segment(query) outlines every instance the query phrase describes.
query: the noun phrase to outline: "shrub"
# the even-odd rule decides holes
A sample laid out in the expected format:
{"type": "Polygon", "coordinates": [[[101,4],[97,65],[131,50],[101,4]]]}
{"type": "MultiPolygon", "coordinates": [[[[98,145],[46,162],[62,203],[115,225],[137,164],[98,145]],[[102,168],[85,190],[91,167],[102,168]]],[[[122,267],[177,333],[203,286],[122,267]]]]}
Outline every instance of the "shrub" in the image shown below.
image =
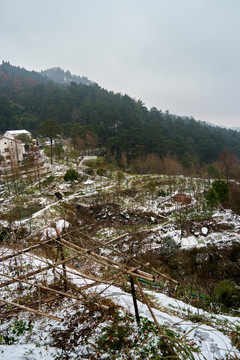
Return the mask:
{"type": "Polygon", "coordinates": [[[66,182],[71,181],[78,180],[78,172],[76,170],[72,169],[68,169],[65,174],[64,177],[64,179],[66,182]]]}
{"type": "Polygon", "coordinates": [[[165,257],[163,258],[168,258],[173,256],[176,255],[179,248],[179,244],[178,246],[175,241],[169,236],[165,236],[167,237],[163,238],[162,245],[159,251],[160,256],[165,257]]]}
{"type": "Polygon", "coordinates": [[[222,203],[226,202],[229,198],[229,187],[227,183],[223,180],[216,180],[212,183],[212,187],[209,190],[205,197],[206,197],[207,204],[210,206],[216,206],[218,202],[222,203]]]}
{"type": "Polygon", "coordinates": [[[218,169],[212,164],[210,165],[209,165],[207,170],[208,174],[209,177],[212,178],[219,178],[220,175],[218,169]]]}
{"type": "Polygon", "coordinates": [[[218,195],[215,189],[214,188],[210,188],[207,194],[206,193],[206,197],[207,205],[211,207],[215,207],[218,203],[218,195]]]}
{"type": "Polygon", "coordinates": [[[2,227],[0,227],[0,242],[4,242],[3,241],[8,239],[10,238],[10,234],[8,230],[2,227]]]}
{"type": "Polygon", "coordinates": [[[217,301],[221,303],[227,307],[239,307],[240,303],[240,296],[239,292],[235,286],[233,281],[231,280],[225,279],[216,284],[214,290],[214,294],[217,301]]]}
{"type": "Polygon", "coordinates": [[[84,160],[84,164],[89,167],[92,167],[93,168],[98,166],[101,167],[105,164],[105,159],[102,157],[98,157],[96,158],[84,160]]]}
{"type": "Polygon", "coordinates": [[[221,203],[227,201],[229,197],[229,187],[227,183],[223,180],[216,180],[212,183],[212,187],[216,192],[218,196],[218,198],[221,203]]]}
{"type": "Polygon", "coordinates": [[[158,192],[158,196],[161,197],[166,197],[167,195],[165,191],[163,190],[159,190],[158,192]]]}
{"type": "Polygon", "coordinates": [[[100,176],[104,176],[106,174],[106,170],[102,168],[98,168],[100,169],[97,169],[97,174],[100,176]]]}
{"type": "Polygon", "coordinates": [[[87,168],[84,170],[86,174],[92,176],[90,175],[94,175],[94,170],[91,168],[87,168]]]}
{"type": "Polygon", "coordinates": [[[98,166],[103,166],[105,163],[106,162],[104,157],[97,157],[97,161],[96,162],[98,166]]]}
{"type": "Polygon", "coordinates": [[[89,167],[96,167],[97,163],[97,159],[86,159],[88,160],[84,160],[84,164],[89,167]]]}
{"type": "Polygon", "coordinates": [[[47,186],[51,184],[55,179],[56,178],[52,175],[48,176],[45,180],[42,181],[42,185],[45,186],[47,186]]]}
{"type": "Polygon", "coordinates": [[[116,181],[117,181],[119,186],[120,186],[122,182],[125,178],[125,176],[123,172],[124,171],[117,171],[116,176],[116,181]]]}

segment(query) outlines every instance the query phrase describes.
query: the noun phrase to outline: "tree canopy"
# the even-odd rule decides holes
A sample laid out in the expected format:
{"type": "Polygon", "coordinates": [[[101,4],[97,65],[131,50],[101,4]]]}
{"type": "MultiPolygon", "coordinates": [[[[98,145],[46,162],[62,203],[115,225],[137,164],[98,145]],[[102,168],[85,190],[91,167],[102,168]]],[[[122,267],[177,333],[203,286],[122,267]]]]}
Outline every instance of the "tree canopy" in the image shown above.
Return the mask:
{"type": "Polygon", "coordinates": [[[106,147],[115,158],[120,161],[124,153],[126,163],[133,159],[150,154],[155,154],[160,158],[167,155],[176,156],[183,166],[187,168],[190,160],[196,163],[211,163],[217,160],[223,151],[240,156],[240,132],[212,126],[187,117],[181,117],[153,108],[148,110],[141,101],[133,99],[127,95],[108,91],[93,83],[89,85],[71,82],[66,85],[60,85],[50,81],[39,73],[31,72],[5,63],[0,66],[0,131],[4,132],[9,129],[20,129],[24,128],[32,132],[36,136],[40,134],[44,128],[49,127],[45,133],[50,139],[54,137],[60,126],[64,136],[71,137],[72,143],[76,150],[92,147],[106,147]],[[49,119],[53,119],[54,125],[51,131],[49,119]]]}

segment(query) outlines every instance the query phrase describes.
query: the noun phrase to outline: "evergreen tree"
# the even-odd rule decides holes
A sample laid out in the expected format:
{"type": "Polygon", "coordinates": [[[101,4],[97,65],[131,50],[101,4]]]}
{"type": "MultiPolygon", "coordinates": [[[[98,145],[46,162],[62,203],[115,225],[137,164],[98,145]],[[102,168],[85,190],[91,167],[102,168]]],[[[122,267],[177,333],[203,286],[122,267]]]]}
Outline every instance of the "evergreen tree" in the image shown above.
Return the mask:
{"type": "Polygon", "coordinates": [[[57,137],[61,132],[61,128],[59,124],[54,120],[48,119],[50,120],[47,120],[43,123],[41,131],[43,135],[47,136],[50,140],[51,156],[51,164],[53,164],[53,139],[57,137]]]}

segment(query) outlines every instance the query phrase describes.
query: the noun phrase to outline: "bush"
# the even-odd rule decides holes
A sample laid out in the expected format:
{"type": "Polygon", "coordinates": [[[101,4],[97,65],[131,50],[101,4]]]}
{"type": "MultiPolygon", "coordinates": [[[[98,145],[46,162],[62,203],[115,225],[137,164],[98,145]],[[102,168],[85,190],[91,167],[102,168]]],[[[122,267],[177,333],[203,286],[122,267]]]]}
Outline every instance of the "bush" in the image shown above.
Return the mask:
{"type": "Polygon", "coordinates": [[[96,167],[97,165],[97,159],[87,159],[89,160],[84,160],[84,165],[85,165],[89,167],[96,167]]]}
{"type": "Polygon", "coordinates": [[[68,169],[65,174],[64,176],[64,180],[67,182],[69,181],[73,181],[78,180],[78,172],[74,169],[68,169]]]}
{"type": "Polygon", "coordinates": [[[102,168],[98,168],[100,169],[97,169],[97,173],[99,176],[103,176],[106,175],[106,170],[102,168]]]}
{"type": "Polygon", "coordinates": [[[222,203],[228,200],[229,196],[229,187],[227,183],[223,180],[216,180],[212,183],[212,187],[216,192],[218,196],[219,201],[222,203]]]}
{"type": "Polygon", "coordinates": [[[207,194],[206,193],[206,197],[207,205],[211,207],[215,207],[218,203],[219,199],[218,200],[218,195],[215,189],[214,188],[210,188],[207,194]]]}
{"type": "Polygon", "coordinates": [[[0,227],[0,242],[4,242],[3,241],[8,239],[10,238],[10,234],[8,230],[2,227],[0,227]]]}
{"type": "Polygon", "coordinates": [[[165,258],[168,258],[176,255],[178,251],[179,247],[174,240],[169,236],[165,236],[167,237],[163,238],[162,245],[160,249],[159,250],[159,255],[165,258]]]}
{"type": "Polygon", "coordinates": [[[158,197],[166,197],[167,195],[167,193],[163,190],[159,190],[158,193],[158,197]]]}
{"type": "Polygon", "coordinates": [[[105,164],[105,159],[102,157],[98,157],[96,158],[84,160],[84,164],[89,167],[92,167],[93,168],[98,166],[101,167],[105,164]]]}
{"type": "Polygon", "coordinates": [[[227,183],[223,180],[215,180],[212,184],[212,186],[207,193],[205,197],[206,197],[207,204],[210,206],[216,206],[218,202],[222,203],[226,202],[229,198],[229,187],[227,183]]]}
{"type": "Polygon", "coordinates": [[[215,285],[214,292],[215,299],[227,307],[239,307],[240,305],[240,294],[235,285],[233,281],[225,279],[226,280],[221,281],[215,285]]]}
{"type": "Polygon", "coordinates": [[[106,162],[104,157],[97,157],[97,166],[103,166],[105,163],[106,162]]]}
{"type": "Polygon", "coordinates": [[[91,168],[87,168],[84,170],[86,174],[92,176],[90,175],[94,175],[94,170],[91,168]]]}
{"type": "Polygon", "coordinates": [[[52,175],[48,176],[45,180],[42,181],[42,185],[45,186],[47,186],[51,184],[55,179],[56,178],[52,175]]]}
{"type": "Polygon", "coordinates": [[[220,175],[218,170],[215,166],[211,164],[212,165],[209,165],[207,170],[208,174],[209,177],[212,178],[219,178],[220,175]]]}

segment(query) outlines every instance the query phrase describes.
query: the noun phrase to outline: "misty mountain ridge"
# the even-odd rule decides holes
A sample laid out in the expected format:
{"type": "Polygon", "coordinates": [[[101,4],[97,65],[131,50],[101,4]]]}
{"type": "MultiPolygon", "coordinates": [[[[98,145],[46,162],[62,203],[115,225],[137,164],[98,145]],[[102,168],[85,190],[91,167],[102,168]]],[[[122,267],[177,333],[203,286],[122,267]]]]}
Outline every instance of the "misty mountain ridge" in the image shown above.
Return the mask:
{"type": "MultiPolygon", "coordinates": [[[[52,81],[56,84],[61,85],[67,85],[73,82],[77,84],[82,84],[90,86],[96,84],[96,82],[90,80],[85,76],[81,76],[72,74],[69,70],[65,71],[60,67],[55,67],[46,69],[39,72],[33,70],[31,71],[25,69],[18,66],[11,65],[9,61],[2,61],[2,64],[0,65],[0,69],[3,73],[12,75],[13,76],[20,76],[18,77],[34,80],[38,82],[45,82],[52,81]]],[[[212,122],[197,120],[201,123],[208,126],[230,130],[240,132],[240,127],[231,127],[210,123],[212,122]]],[[[188,121],[189,118],[183,116],[182,119],[188,121]]],[[[176,118],[178,117],[176,114],[176,118]]]]}
{"type": "Polygon", "coordinates": [[[224,129],[236,131],[240,132],[240,127],[231,127],[220,125],[215,124],[207,121],[203,121],[199,120],[201,123],[214,127],[218,127],[224,129]]]}
{"type": "Polygon", "coordinates": [[[66,85],[72,83],[70,82],[74,82],[77,84],[91,85],[95,83],[84,76],[79,76],[71,74],[70,70],[65,71],[59,67],[55,67],[39,71],[41,72],[27,70],[18,66],[11,65],[9,61],[2,61],[2,63],[0,66],[0,71],[8,75],[15,76],[19,76],[20,78],[24,78],[29,79],[29,78],[38,82],[45,82],[52,81],[57,84],[62,85],[66,85]]]}
{"type": "Polygon", "coordinates": [[[84,76],[79,76],[71,74],[70,70],[65,71],[59,67],[55,67],[45,70],[43,70],[39,73],[43,76],[46,77],[54,82],[58,84],[64,85],[69,83],[74,82],[78,84],[92,85],[94,83],[86,77],[84,76]]]}
{"type": "Polygon", "coordinates": [[[236,155],[240,158],[240,132],[218,126],[201,121],[197,121],[192,117],[183,117],[171,114],[167,111],[163,112],[154,107],[148,110],[142,101],[132,98],[126,94],[116,93],[105,89],[84,77],[73,75],[69,71],[65,71],[58,67],[39,72],[27,70],[19,67],[13,66],[8,62],[3,62],[0,66],[0,132],[4,133],[7,129],[27,129],[37,137],[41,132],[41,128],[48,119],[52,119],[61,127],[63,136],[71,138],[75,149],[95,147],[106,148],[113,158],[120,162],[121,157],[126,157],[126,164],[137,164],[138,159],[143,159],[152,154],[156,157],[161,158],[169,155],[177,158],[186,168],[191,168],[193,159],[202,164],[208,164],[217,160],[223,150],[236,155]]]}

